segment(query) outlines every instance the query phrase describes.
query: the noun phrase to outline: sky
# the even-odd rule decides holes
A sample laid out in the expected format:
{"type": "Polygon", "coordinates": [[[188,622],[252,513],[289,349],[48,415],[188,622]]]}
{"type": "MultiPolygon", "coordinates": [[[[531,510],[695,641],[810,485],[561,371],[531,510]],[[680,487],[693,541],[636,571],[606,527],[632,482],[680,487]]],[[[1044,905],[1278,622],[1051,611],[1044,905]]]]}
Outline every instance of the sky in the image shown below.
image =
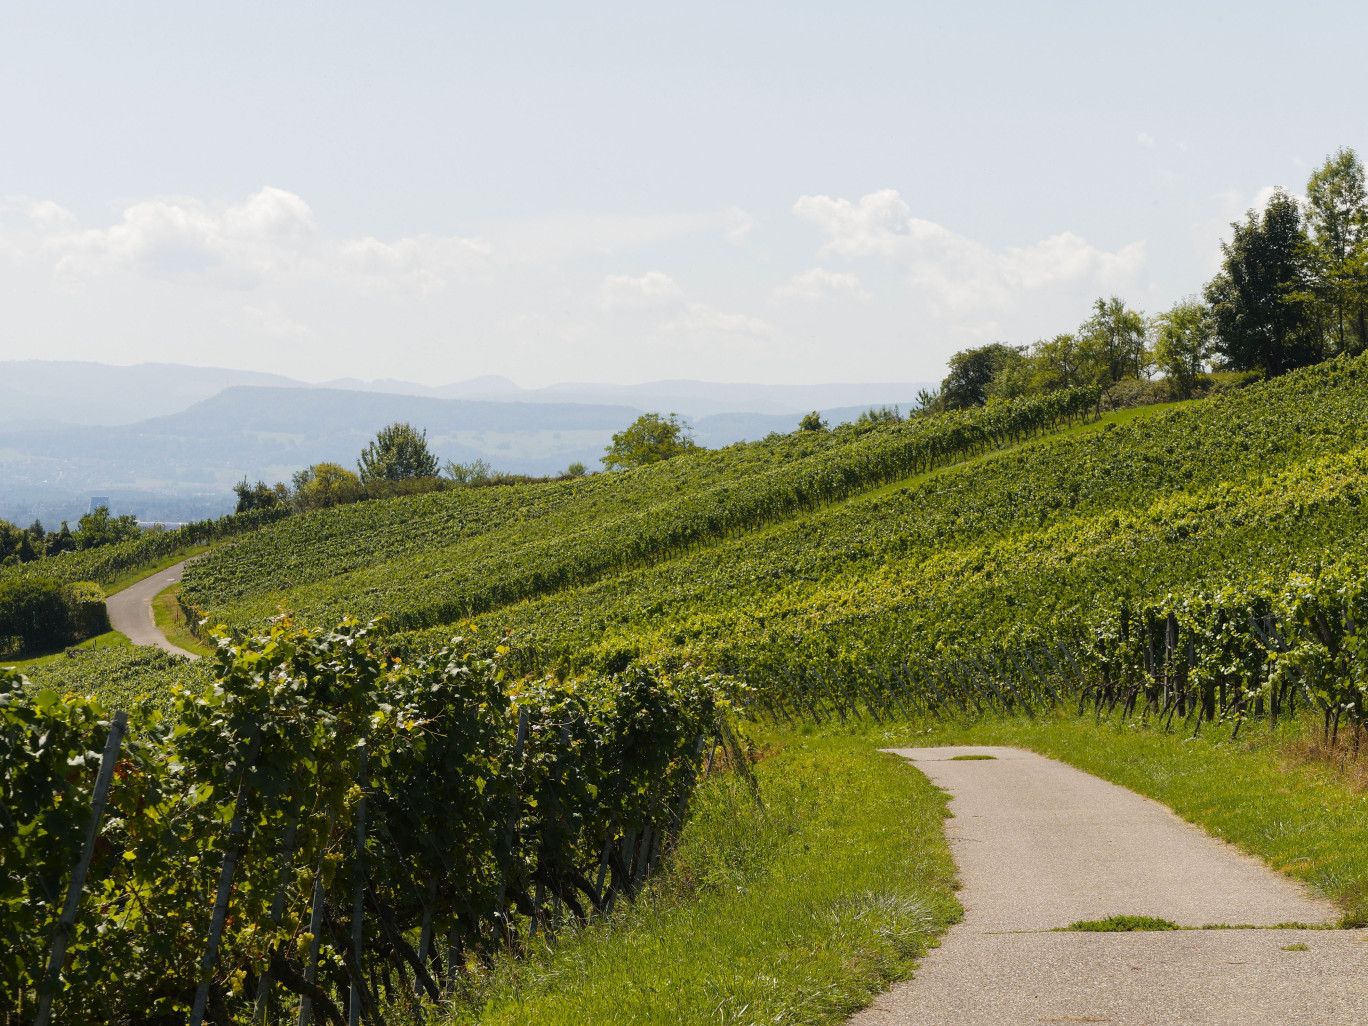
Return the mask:
{"type": "Polygon", "coordinates": [[[284,4],[241,1],[230,4],[0,3],[0,358],[170,362],[270,371],[308,380],[398,378],[436,385],[496,373],[529,388],[560,381],[629,383],[668,378],[785,383],[916,381],[940,378],[951,352],[993,340],[1022,344],[1074,328],[1104,294],[1153,313],[1200,289],[1218,266],[1229,223],[1280,185],[1298,193],[1312,169],[1339,146],[1368,146],[1361,71],[1368,5],[1248,3],[720,3],[284,4]]]}

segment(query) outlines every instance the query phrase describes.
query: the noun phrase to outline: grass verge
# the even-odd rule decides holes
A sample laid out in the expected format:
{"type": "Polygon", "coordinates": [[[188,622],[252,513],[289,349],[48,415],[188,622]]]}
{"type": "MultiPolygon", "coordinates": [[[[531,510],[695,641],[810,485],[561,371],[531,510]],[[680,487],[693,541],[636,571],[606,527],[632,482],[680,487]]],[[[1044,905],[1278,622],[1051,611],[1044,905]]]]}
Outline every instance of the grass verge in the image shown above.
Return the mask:
{"type": "Polygon", "coordinates": [[[131,569],[119,575],[108,585],[102,587],[107,597],[182,561],[206,553],[213,545],[190,546],[167,555],[154,562],[131,569]]]}
{"type": "Polygon", "coordinates": [[[193,632],[178,601],[180,585],[172,585],[153,598],[152,607],[154,622],[170,643],[184,650],[203,657],[214,656],[214,651],[200,640],[193,632]]]}
{"type": "Polygon", "coordinates": [[[1267,727],[1248,723],[1237,741],[1230,741],[1228,730],[1206,728],[1197,739],[1133,720],[1124,724],[1071,715],[1063,710],[1033,718],[987,717],[974,722],[943,722],[917,727],[879,728],[879,744],[995,744],[1021,747],[1057,759],[1166,804],[1184,818],[1260,858],[1279,871],[1307,883],[1344,909],[1343,926],[1368,926],[1368,791],[1360,785],[1353,764],[1342,768],[1338,759],[1307,758],[1318,730],[1314,722],[1288,723],[1271,732],[1267,727]]]}
{"type": "Polygon", "coordinates": [[[119,632],[112,630],[55,652],[21,659],[0,659],[0,666],[17,668],[21,673],[28,674],[40,667],[68,658],[68,652],[73,650],[84,651],[108,648],[127,648],[130,644],[127,638],[119,632]]]}
{"type": "Polygon", "coordinates": [[[565,935],[523,962],[501,961],[493,970],[471,977],[470,989],[445,1019],[451,1024],[569,1026],[588,1022],[670,1026],[763,1022],[812,1025],[840,1022],[892,982],[909,976],[916,960],[961,912],[953,896],[953,867],[942,831],[946,798],[902,760],[879,753],[863,738],[778,733],[769,739],[775,755],[756,766],[764,807],[734,777],[717,777],[703,785],[692,803],[688,825],[659,879],[637,904],[575,935],[565,935]]]}

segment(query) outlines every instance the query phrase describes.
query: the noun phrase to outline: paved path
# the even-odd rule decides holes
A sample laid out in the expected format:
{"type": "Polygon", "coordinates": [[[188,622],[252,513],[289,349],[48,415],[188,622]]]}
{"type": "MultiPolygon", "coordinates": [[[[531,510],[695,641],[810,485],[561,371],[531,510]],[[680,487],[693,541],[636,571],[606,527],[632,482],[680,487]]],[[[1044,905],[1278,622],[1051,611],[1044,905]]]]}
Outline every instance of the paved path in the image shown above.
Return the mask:
{"type": "Polygon", "coordinates": [[[945,747],[895,750],[952,795],[947,833],[959,873],[965,917],[924,960],[913,981],[896,986],[851,1021],[851,1026],[1009,1026],[1020,1023],[1202,1024],[1240,1026],[1287,1023],[1342,1026],[1368,1022],[1368,931],[1288,929],[1219,930],[1108,934],[1034,932],[1114,915],[1152,915],[1186,926],[1334,923],[1339,912],[1290,880],[1181,819],[1164,806],[1056,761],[1017,749],[997,747],[945,747]],[[993,760],[952,761],[966,754],[993,755],[993,760]],[[1304,943],[1306,951],[1283,950],[1304,943]]]}
{"type": "Polygon", "coordinates": [[[154,597],[167,588],[180,582],[185,565],[182,561],[109,597],[106,602],[112,628],[125,635],[134,645],[150,645],[195,660],[199,656],[172,645],[155,623],[151,605],[154,597]]]}

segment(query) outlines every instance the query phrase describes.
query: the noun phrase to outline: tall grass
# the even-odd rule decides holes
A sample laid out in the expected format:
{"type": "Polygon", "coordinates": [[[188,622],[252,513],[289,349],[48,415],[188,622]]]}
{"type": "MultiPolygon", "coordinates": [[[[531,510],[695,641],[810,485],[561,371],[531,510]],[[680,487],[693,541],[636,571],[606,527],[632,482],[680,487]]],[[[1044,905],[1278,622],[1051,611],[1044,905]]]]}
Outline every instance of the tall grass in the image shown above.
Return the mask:
{"type": "Polygon", "coordinates": [[[761,801],[737,775],[706,780],[694,798],[685,831],[659,879],[639,902],[575,935],[562,935],[525,962],[502,961],[491,971],[471,970],[466,991],[449,1010],[449,1024],[662,1024],[776,1023],[806,1026],[840,1022],[894,980],[908,977],[917,958],[960,912],[953,896],[953,869],[942,832],[946,798],[909,766],[858,739],[791,733],[775,738],[773,755],[755,766],[761,801]]]}

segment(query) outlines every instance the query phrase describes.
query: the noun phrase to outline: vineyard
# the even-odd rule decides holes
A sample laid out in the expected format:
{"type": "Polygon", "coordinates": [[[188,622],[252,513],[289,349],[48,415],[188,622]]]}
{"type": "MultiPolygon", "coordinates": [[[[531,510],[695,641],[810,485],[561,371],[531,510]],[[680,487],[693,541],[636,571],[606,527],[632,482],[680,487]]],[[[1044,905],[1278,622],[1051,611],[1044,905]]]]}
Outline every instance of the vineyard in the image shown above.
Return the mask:
{"type": "Polygon", "coordinates": [[[188,524],[173,530],[144,532],[136,539],[84,550],[67,552],[31,562],[0,568],[0,582],[27,577],[51,580],[65,584],[89,581],[107,585],[125,572],[148,566],[160,559],[191,547],[202,545],[254,531],[288,516],[288,510],[276,508],[236,514],[188,524]]]}
{"type": "Polygon", "coordinates": [[[549,678],[508,683],[493,659],[450,646],[414,662],[392,663],[372,651],[365,628],[351,622],[329,631],[299,629],[281,621],[241,646],[222,646],[209,690],[174,688],[169,709],[148,705],[114,715],[105,705],[0,676],[0,911],[0,952],[6,986],[0,994],[0,1022],[200,1022],[269,1021],[384,1022],[382,1009],[436,1003],[466,967],[631,898],[679,828],[690,789],[715,743],[729,741],[722,682],[686,672],[666,677],[643,670],[568,684],[549,678]]]}
{"type": "Polygon", "coordinates": [[[613,474],[554,484],[436,494],[338,508],[291,520],[247,538],[230,553],[212,555],[188,569],[182,596],[192,623],[207,615],[226,624],[262,624],[283,605],[311,624],[324,625],[347,615],[384,618],[390,629],[409,629],[454,622],[462,617],[591,580],[608,573],[669,558],[848,497],[1086,417],[1097,403],[1099,391],[1090,387],[929,419],[829,432],[801,432],[613,474]]]}
{"type": "Polygon", "coordinates": [[[1359,750],[1368,702],[1368,357],[1321,364],[1239,392],[1095,424],[1096,390],[1076,390],[962,413],[777,437],[589,479],[424,494],[301,514],[244,534],[187,570],[182,601],[192,616],[227,625],[216,662],[192,665],[132,648],[73,654],[0,685],[0,857],[6,990],[0,1022],[302,1021],[381,1022],[439,1002],[467,971],[634,897],[686,821],[689,793],[721,743],[729,766],[748,766],[728,725],[746,716],[786,724],[946,717],[1061,707],[1097,716],[1141,717],[1173,731],[1241,733],[1248,723],[1313,714],[1326,739],[1359,750]]]}

